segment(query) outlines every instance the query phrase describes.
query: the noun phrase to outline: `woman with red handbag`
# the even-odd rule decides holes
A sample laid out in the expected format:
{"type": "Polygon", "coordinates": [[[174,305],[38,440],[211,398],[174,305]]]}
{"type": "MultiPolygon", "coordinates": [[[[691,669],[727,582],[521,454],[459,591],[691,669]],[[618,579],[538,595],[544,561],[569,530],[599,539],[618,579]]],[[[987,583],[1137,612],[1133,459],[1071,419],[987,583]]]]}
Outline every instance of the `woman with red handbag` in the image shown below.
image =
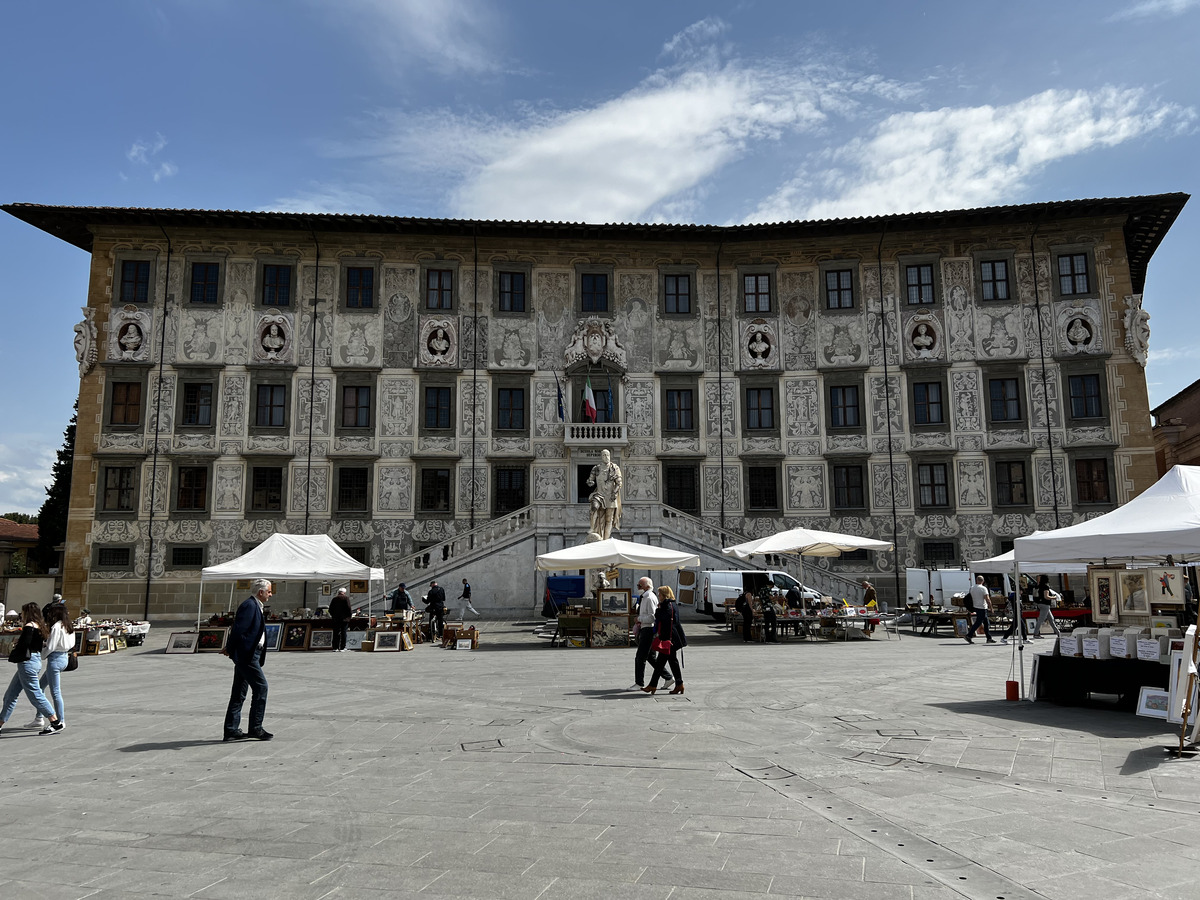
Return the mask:
{"type": "Polygon", "coordinates": [[[656,657],[652,664],[653,673],[649,686],[642,688],[644,692],[654,694],[668,662],[675,680],[675,686],[669,693],[674,694],[684,694],[684,687],[678,653],[687,643],[680,621],[673,591],[668,585],[658,588],[659,602],[655,615],[655,629],[652,650],[656,652],[656,657]]]}

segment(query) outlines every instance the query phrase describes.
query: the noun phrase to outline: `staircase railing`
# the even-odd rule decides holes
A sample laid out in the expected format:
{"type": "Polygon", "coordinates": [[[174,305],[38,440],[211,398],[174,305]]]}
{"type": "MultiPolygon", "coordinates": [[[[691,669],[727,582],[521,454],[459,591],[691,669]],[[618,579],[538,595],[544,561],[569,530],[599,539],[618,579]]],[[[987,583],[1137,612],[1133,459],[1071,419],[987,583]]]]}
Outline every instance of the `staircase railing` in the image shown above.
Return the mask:
{"type": "Polygon", "coordinates": [[[470,530],[385,565],[388,585],[394,585],[400,582],[415,582],[418,576],[431,569],[440,570],[446,567],[447,563],[461,563],[464,557],[477,554],[489,549],[494,549],[496,544],[509,541],[523,532],[532,531],[536,518],[535,507],[528,506],[496,519],[492,519],[470,530]]]}

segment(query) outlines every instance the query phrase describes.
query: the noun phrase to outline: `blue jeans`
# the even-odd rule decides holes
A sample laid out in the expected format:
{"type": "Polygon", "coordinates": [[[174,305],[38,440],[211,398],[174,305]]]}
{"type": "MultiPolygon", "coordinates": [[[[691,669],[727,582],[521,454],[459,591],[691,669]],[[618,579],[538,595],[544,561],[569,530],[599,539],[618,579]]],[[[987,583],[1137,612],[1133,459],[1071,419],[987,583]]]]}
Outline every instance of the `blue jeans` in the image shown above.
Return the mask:
{"type": "Polygon", "coordinates": [[[47,655],[47,671],[41,675],[39,686],[44,694],[48,692],[48,700],[52,699],[59,721],[65,721],[65,709],[60,686],[60,674],[65,668],[68,662],[68,651],[57,651],[47,655]]]}
{"type": "Polygon", "coordinates": [[[235,662],[235,673],[225,720],[224,729],[225,735],[231,735],[239,730],[242,708],[248,689],[253,693],[249,716],[249,731],[254,732],[262,729],[268,691],[268,686],[261,664],[264,653],[257,649],[251,654],[249,659],[235,662]]]}
{"type": "Polygon", "coordinates": [[[3,709],[0,713],[0,722],[8,722],[15,711],[22,690],[40,715],[50,719],[56,716],[55,711],[46,698],[39,686],[39,675],[41,664],[41,654],[34,652],[28,661],[16,664],[16,672],[5,693],[3,709]]]}

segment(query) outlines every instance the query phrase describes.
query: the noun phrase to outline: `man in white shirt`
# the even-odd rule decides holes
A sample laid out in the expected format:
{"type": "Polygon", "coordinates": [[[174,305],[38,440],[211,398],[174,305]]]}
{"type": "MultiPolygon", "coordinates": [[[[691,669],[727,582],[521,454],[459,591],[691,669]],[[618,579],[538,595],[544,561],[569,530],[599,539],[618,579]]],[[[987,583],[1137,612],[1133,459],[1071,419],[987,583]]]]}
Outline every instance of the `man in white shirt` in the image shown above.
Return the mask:
{"type": "Polygon", "coordinates": [[[975,615],[975,621],[965,638],[967,643],[973,643],[973,638],[981,624],[988,644],[995,642],[990,633],[988,618],[989,592],[984,583],[984,579],[982,575],[976,577],[976,583],[970,587],[969,596],[975,615]]]}
{"type": "Polygon", "coordinates": [[[640,593],[637,610],[637,650],[635,658],[635,681],[629,690],[641,690],[644,686],[645,664],[650,655],[655,627],[655,616],[658,604],[658,598],[651,579],[643,576],[637,583],[637,588],[640,593]]]}

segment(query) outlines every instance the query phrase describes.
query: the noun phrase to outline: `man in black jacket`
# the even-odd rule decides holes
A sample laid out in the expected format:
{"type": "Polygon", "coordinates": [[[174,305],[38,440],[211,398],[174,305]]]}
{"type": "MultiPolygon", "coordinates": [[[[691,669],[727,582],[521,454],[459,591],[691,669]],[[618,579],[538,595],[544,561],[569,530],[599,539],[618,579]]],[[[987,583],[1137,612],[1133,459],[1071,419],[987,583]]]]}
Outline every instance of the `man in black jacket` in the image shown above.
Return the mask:
{"type": "Polygon", "coordinates": [[[400,583],[396,590],[391,594],[391,611],[402,611],[410,609],[413,607],[411,595],[407,592],[405,583],[400,583]]]}
{"type": "Polygon", "coordinates": [[[329,604],[329,611],[333,624],[333,652],[345,651],[346,647],[348,624],[352,615],[347,590],[341,587],[329,604]]]}
{"type": "Polygon", "coordinates": [[[445,592],[434,579],[430,584],[429,590],[425,599],[427,610],[430,614],[431,633],[430,641],[440,641],[444,630],[444,618],[446,598],[445,592]]]}
{"type": "Polygon", "coordinates": [[[269,685],[261,668],[266,656],[264,606],[273,594],[270,580],[257,578],[252,585],[253,595],[240,604],[223,653],[233,661],[235,668],[234,679],[224,725],[224,742],[248,739],[271,740],[273,735],[262,728],[269,685]],[[241,712],[248,688],[252,693],[248,733],[240,730],[241,712]]]}

